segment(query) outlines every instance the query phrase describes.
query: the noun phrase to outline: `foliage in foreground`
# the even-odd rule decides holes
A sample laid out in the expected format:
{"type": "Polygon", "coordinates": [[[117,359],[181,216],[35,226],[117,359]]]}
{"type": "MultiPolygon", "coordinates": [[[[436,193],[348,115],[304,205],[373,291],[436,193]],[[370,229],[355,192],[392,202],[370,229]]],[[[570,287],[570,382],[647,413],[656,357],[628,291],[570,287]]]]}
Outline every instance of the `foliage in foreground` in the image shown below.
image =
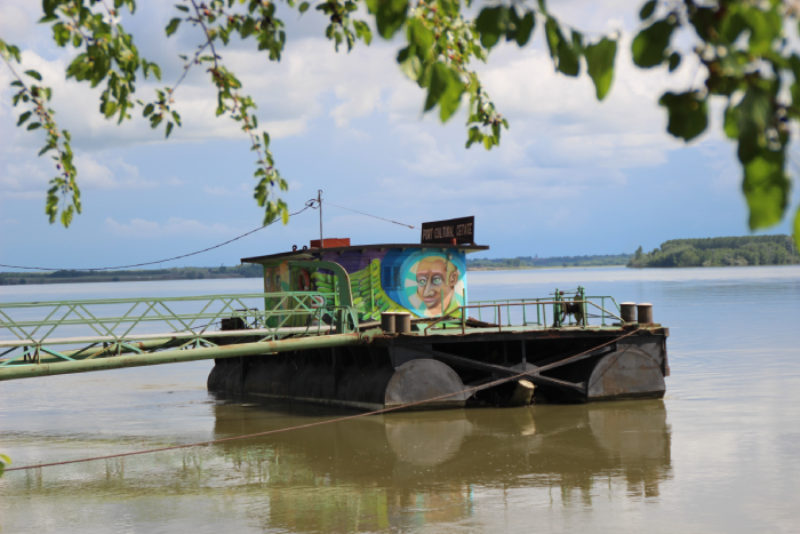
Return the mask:
{"type": "Polygon", "coordinates": [[[628,264],[628,267],[640,268],[647,267],[698,267],[796,264],[800,262],[800,257],[795,249],[792,237],[784,235],[723,237],[717,238],[669,240],[649,253],[643,253],[641,246],[628,264]]]}
{"type": "MultiPolygon", "coordinates": [[[[55,43],[76,53],[66,70],[66,77],[102,89],[99,112],[121,124],[140,112],[153,128],[163,127],[167,138],[182,119],[173,107],[177,91],[189,70],[198,65],[205,69],[217,93],[217,116],[226,116],[238,123],[256,155],[254,199],[265,210],[265,224],[279,217],[288,222],[288,207],[279,195],[289,187],[275,166],[268,132],[259,129],[255,103],[225,63],[221,50],[234,39],[248,40],[271,61],[280,61],[287,38],[282,15],[290,10],[302,14],[312,9],[328,21],[325,34],[337,51],[344,46],[349,52],[359,41],[369,46],[374,27],[385,40],[399,35],[403,43],[396,59],[402,71],[425,91],[424,112],[438,109],[440,121],[450,120],[464,100],[468,101],[466,147],[481,143],[487,150],[499,145],[501,130],[510,124],[496,108],[471,65],[475,61],[487,61],[491,49],[503,40],[527,47],[538,25],[543,33],[556,71],[575,78],[584,67],[593,81],[598,100],[605,98],[613,82],[618,34],[590,38],[558,20],[543,1],[501,0],[471,11],[472,0],[324,0],[312,3],[306,0],[183,0],[175,5],[176,15],[165,28],[167,38],[181,31],[193,31],[198,43],[193,52],[181,56],[185,72],[170,84],[157,89],[152,99],[136,99],[136,84],[143,78],[161,79],[160,67],[140,55],[133,38],[122,26],[123,10],[128,18],[135,13],[135,0],[43,0],[43,23],[51,26],[55,43]],[[366,10],[369,20],[356,18],[366,10]]],[[[743,170],[743,190],[749,209],[751,230],[775,225],[783,219],[791,197],[786,155],[790,140],[790,123],[800,118],[800,57],[793,49],[788,27],[794,32],[800,10],[797,4],[778,0],[647,0],[638,13],[643,27],[632,42],[632,62],[641,69],[668,68],[672,73],[688,55],[701,64],[694,82],[684,90],[664,92],[658,103],[668,114],[667,132],[689,143],[707,129],[712,98],[725,102],[722,118],[726,135],[738,145],[737,155],[743,170]]],[[[53,93],[36,70],[17,71],[13,65],[22,63],[19,47],[0,39],[0,54],[13,76],[13,104],[24,108],[16,125],[45,133],[45,143],[39,154],[52,152],[58,174],[51,180],[45,208],[51,223],[59,219],[66,228],[81,209],[80,196],[69,133],[57,126],[49,103],[53,93]]],[[[800,209],[795,218],[795,235],[800,237],[800,209]]]]}
{"type": "Polygon", "coordinates": [[[4,474],[7,465],[11,464],[11,459],[7,456],[8,455],[0,454],[0,478],[2,478],[4,474]]]}

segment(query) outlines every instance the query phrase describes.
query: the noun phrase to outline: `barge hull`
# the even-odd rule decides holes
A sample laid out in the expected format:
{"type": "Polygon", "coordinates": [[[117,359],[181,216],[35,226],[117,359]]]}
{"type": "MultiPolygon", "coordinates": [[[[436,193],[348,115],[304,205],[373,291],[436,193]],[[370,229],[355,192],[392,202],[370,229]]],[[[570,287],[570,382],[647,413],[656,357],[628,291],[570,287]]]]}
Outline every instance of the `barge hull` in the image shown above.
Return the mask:
{"type": "Polygon", "coordinates": [[[570,328],[547,330],[436,335],[379,335],[365,339],[361,345],[323,348],[218,360],[208,378],[208,390],[216,392],[342,406],[368,411],[399,406],[449,394],[448,398],[417,406],[428,409],[461,407],[467,405],[512,405],[518,380],[498,386],[482,388],[484,384],[528,371],[526,378],[536,385],[532,403],[579,403],[634,398],[663,398],[666,389],[664,377],[670,375],[666,347],[668,329],[655,326],[626,334],[626,329],[570,328]]]}

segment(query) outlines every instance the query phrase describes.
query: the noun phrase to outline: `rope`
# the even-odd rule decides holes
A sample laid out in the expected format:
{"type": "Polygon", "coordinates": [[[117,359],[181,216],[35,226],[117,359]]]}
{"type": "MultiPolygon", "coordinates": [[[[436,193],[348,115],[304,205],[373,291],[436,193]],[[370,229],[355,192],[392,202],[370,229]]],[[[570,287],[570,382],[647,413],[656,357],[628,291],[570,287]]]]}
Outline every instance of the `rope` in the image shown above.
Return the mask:
{"type": "MultiPolygon", "coordinates": [[[[0,264],[0,267],[14,268],[19,269],[49,271],[101,271],[125,269],[145,266],[163,263],[192,256],[216,249],[248,236],[269,226],[278,221],[278,218],[276,220],[217,245],[194,252],[162,260],[136,264],[120,266],[97,268],[75,269],[52,268],[21,266],[0,264]]],[[[298,215],[310,208],[311,206],[307,204],[304,208],[297,212],[290,214],[290,217],[298,215]]]]}
{"type": "MultiPolygon", "coordinates": [[[[221,443],[270,435],[356,419],[363,417],[391,412],[442,399],[491,387],[529,376],[531,372],[525,372],[509,377],[503,378],[471,388],[401,405],[368,412],[285,428],[201,442],[123,453],[35,465],[10,468],[5,468],[6,472],[64,465],[153,453],[221,443]]],[[[570,357],[563,361],[573,360],[594,351],[617,342],[638,332],[641,328],[636,328],[635,330],[588,350],[570,357]]]]}
{"type": "Polygon", "coordinates": [[[412,229],[416,228],[414,226],[392,220],[362,212],[354,209],[348,208],[334,204],[326,200],[325,203],[332,206],[349,211],[360,214],[365,216],[374,218],[378,219],[412,229]]]}

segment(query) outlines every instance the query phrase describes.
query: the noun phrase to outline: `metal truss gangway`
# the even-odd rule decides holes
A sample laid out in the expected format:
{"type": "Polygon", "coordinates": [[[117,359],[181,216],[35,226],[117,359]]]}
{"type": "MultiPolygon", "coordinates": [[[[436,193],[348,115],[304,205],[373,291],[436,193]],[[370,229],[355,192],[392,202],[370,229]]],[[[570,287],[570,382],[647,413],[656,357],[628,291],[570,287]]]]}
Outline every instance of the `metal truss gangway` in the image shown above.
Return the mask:
{"type": "Polygon", "coordinates": [[[13,303],[0,303],[0,380],[209,359],[253,355],[359,342],[359,327],[357,315],[353,307],[338,305],[336,295],[317,292],[283,292],[156,298],[133,298],[13,303]]]}

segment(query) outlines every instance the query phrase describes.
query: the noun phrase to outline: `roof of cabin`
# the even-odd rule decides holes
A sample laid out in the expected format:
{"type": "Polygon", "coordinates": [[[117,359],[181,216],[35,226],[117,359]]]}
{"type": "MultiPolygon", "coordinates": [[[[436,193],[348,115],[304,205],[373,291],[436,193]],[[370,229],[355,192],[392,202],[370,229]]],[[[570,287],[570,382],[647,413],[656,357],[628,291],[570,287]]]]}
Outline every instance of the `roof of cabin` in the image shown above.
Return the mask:
{"type": "Polygon", "coordinates": [[[313,259],[318,259],[321,253],[340,253],[355,251],[375,250],[399,248],[404,249],[452,249],[461,250],[467,253],[488,250],[490,246],[458,244],[458,245],[425,243],[427,244],[414,243],[416,244],[385,244],[355,245],[340,247],[299,249],[295,251],[259,256],[245,258],[241,258],[241,263],[263,263],[267,261],[292,258],[313,259]]]}

